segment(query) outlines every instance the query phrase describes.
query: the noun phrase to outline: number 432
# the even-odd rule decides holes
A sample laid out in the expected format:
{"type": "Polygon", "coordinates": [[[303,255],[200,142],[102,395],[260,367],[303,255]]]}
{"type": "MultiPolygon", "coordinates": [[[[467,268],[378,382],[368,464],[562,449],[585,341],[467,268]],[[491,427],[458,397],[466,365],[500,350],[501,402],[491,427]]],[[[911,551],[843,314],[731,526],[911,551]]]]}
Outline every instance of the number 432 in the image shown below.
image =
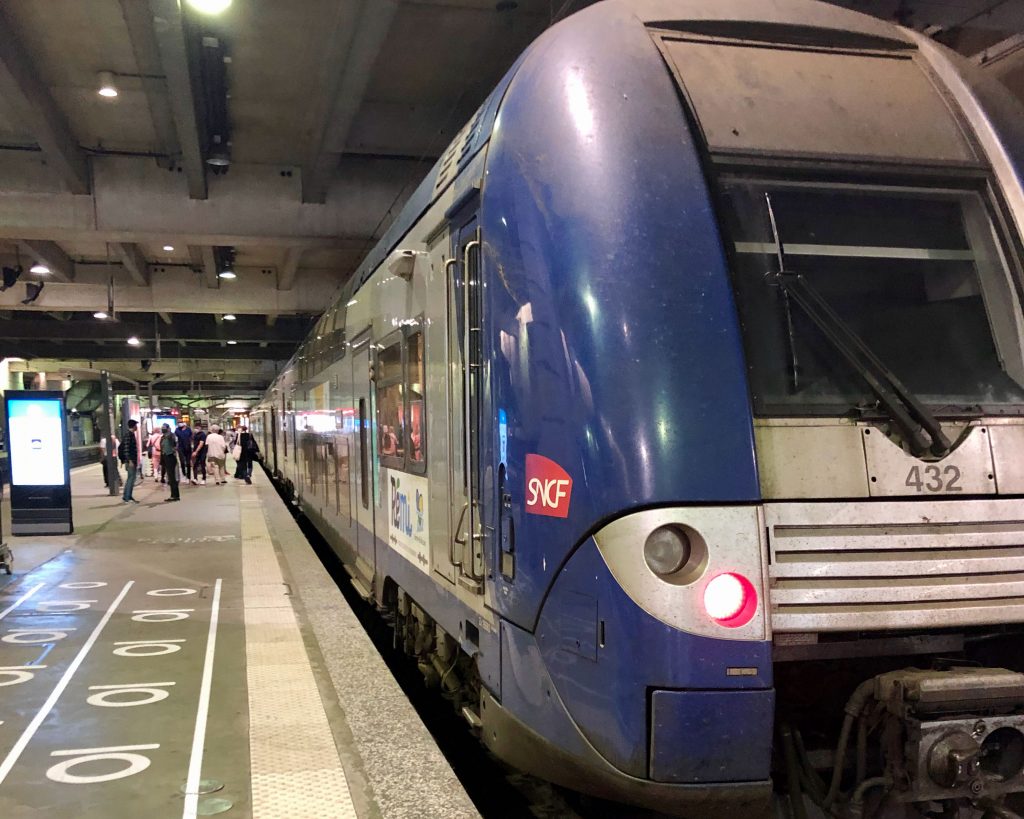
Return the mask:
{"type": "Polygon", "coordinates": [[[915,465],[911,468],[905,482],[906,486],[914,488],[917,493],[962,492],[962,487],[958,485],[961,476],[960,469],[952,464],[942,467],[933,464],[922,467],[915,465]]]}

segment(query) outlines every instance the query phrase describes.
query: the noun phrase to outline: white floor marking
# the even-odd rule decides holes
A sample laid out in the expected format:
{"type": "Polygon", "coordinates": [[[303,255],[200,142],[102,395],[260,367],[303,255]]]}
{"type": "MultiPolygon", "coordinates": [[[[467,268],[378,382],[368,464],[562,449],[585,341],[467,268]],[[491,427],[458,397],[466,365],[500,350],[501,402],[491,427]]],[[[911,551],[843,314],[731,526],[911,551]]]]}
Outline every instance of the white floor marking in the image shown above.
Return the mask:
{"type": "Polygon", "coordinates": [[[0,765],[0,785],[2,785],[11,770],[42,723],[48,715],[80,666],[119,605],[123,600],[135,582],[130,580],[114,600],[81,649],[62,676],[56,687],[0,765]]]}
{"type": "Polygon", "coordinates": [[[36,671],[48,667],[44,665],[37,665],[35,666],[18,666],[0,667],[0,687],[20,684],[33,679],[36,671]],[[9,681],[2,681],[4,677],[9,677],[9,681]]]}
{"type": "Polygon", "coordinates": [[[159,749],[159,743],[142,745],[55,751],[50,753],[51,757],[72,757],[47,769],[46,776],[51,780],[66,784],[92,784],[120,779],[140,773],[150,767],[151,761],[146,755],[132,752],[143,750],[152,750],[159,749]],[[82,776],[71,774],[70,770],[78,765],[108,760],[127,763],[126,767],[103,774],[82,776]]]}
{"type": "Polygon", "coordinates": [[[135,610],[131,619],[137,622],[169,622],[183,620],[189,618],[189,613],[194,612],[194,609],[139,610],[135,610]]]}
{"type": "Polygon", "coordinates": [[[215,583],[206,651],[191,755],[187,779],[183,819],[193,819],[197,818],[199,790],[212,679],[222,581],[218,578],[215,583]]]}
{"type": "Polygon", "coordinates": [[[45,583],[39,583],[27,592],[20,598],[7,608],[0,612],[0,620],[28,599],[45,586],[45,583]]]}
{"type": "Polygon", "coordinates": [[[166,699],[171,693],[164,688],[175,685],[175,682],[159,682],[153,683],[118,684],[89,686],[89,690],[100,692],[89,696],[86,700],[88,704],[99,707],[131,707],[150,704],[166,699]],[[141,695],[141,699],[122,699],[126,695],[132,696],[141,695]]]}

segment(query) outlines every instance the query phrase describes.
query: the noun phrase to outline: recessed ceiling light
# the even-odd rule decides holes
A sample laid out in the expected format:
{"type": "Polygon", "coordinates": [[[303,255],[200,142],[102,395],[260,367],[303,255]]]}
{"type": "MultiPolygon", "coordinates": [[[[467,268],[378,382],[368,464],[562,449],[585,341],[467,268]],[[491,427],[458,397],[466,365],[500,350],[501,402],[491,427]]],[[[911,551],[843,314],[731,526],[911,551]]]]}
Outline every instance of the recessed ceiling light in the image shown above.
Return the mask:
{"type": "Polygon", "coordinates": [[[228,340],[226,343],[229,345],[236,345],[238,341],[234,340],[228,340]]]}
{"type": "Polygon", "coordinates": [[[226,10],[231,4],[231,0],[188,0],[188,4],[193,8],[201,13],[214,15],[219,14],[226,10]]]}
{"type": "Polygon", "coordinates": [[[30,268],[30,272],[36,274],[40,274],[45,275],[51,272],[49,268],[45,265],[41,263],[34,263],[30,268]]]}
{"type": "Polygon", "coordinates": [[[173,246],[168,244],[163,246],[163,251],[167,252],[171,252],[175,251],[173,246]]]}
{"type": "Polygon", "coordinates": [[[99,95],[109,98],[113,98],[118,96],[118,91],[114,82],[114,76],[112,72],[108,71],[100,71],[98,74],[98,91],[99,95]]]}
{"type": "Polygon", "coordinates": [[[138,346],[142,344],[139,338],[135,336],[132,336],[127,339],[127,343],[132,346],[138,346]]]}
{"type": "Polygon", "coordinates": [[[235,279],[236,275],[233,271],[229,270],[224,270],[219,273],[219,278],[226,279],[235,279]]]}
{"type": "Polygon", "coordinates": [[[98,311],[93,314],[94,318],[103,320],[109,317],[107,313],[103,311],[98,311]]]}
{"type": "Polygon", "coordinates": [[[223,319],[227,321],[232,321],[236,320],[236,316],[233,314],[224,314],[223,319]]]}

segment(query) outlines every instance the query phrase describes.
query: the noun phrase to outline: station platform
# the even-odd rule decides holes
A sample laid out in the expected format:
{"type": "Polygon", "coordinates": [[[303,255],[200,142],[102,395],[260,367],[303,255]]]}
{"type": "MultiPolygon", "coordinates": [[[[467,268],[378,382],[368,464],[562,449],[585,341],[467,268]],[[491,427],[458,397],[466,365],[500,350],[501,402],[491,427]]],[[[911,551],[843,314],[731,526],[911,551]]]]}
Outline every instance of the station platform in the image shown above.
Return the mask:
{"type": "Polygon", "coordinates": [[[17,817],[253,817],[271,819],[294,817],[469,817],[478,815],[462,786],[265,475],[257,470],[252,484],[181,486],[182,503],[163,503],[167,490],[149,478],[134,493],[140,504],[125,504],[105,492],[98,464],[72,471],[75,535],[7,539],[15,553],[14,576],[0,579],[0,817],[17,817]]]}

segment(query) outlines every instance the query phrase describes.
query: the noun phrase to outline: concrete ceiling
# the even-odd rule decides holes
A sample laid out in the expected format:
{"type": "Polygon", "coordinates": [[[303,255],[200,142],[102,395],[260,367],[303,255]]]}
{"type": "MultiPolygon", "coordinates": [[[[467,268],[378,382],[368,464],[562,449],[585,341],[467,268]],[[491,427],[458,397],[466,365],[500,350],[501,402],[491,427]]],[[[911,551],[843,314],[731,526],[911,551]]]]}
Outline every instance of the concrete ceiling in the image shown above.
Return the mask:
{"type": "MultiPolygon", "coordinates": [[[[521,51],[552,22],[593,0],[238,0],[219,18],[203,17],[178,0],[5,0],[0,6],[0,264],[25,268],[18,283],[0,295],[0,354],[72,361],[113,360],[140,381],[151,380],[152,360],[283,361],[379,236],[432,163],[521,51]],[[111,100],[97,94],[99,71],[111,71],[120,94],[111,100]],[[217,278],[227,247],[234,249],[234,281],[217,278]],[[119,321],[98,322],[91,314],[112,302],[119,321]],[[35,301],[25,305],[27,281],[45,284],[35,301]],[[29,274],[26,268],[39,259],[51,269],[48,275],[29,274]],[[231,159],[227,168],[207,163],[219,153],[231,159]],[[122,343],[129,333],[140,337],[142,350],[122,343]],[[234,325],[218,320],[226,312],[240,317],[234,325]]],[[[834,0],[837,4],[908,24],[977,59],[1024,98],[1024,1],[1007,0],[834,0]]],[[[242,371],[256,390],[272,378],[273,367],[242,371]]]]}
{"type": "MultiPolygon", "coordinates": [[[[0,7],[0,264],[24,269],[18,283],[0,294],[0,354],[56,360],[119,360],[120,371],[146,383],[153,368],[141,369],[142,357],[284,361],[385,228],[432,163],[525,46],[570,5],[552,0],[236,0],[220,18],[204,17],[177,0],[6,0],[0,7]],[[112,72],[119,94],[110,100],[97,94],[100,71],[112,72]],[[234,250],[234,281],[217,278],[227,247],[234,250]],[[91,317],[113,302],[117,323],[91,317]],[[28,281],[45,285],[35,300],[25,305],[28,281]],[[222,151],[231,159],[227,169],[206,162],[222,151]],[[38,260],[51,270],[45,275],[27,271],[38,260]],[[139,336],[144,348],[126,346],[127,335],[139,336]],[[225,312],[239,316],[234,324],[218,320],[225,312]]],[[[272,370],[247,372],[256,389],[273,378],[272,370]]]]}

